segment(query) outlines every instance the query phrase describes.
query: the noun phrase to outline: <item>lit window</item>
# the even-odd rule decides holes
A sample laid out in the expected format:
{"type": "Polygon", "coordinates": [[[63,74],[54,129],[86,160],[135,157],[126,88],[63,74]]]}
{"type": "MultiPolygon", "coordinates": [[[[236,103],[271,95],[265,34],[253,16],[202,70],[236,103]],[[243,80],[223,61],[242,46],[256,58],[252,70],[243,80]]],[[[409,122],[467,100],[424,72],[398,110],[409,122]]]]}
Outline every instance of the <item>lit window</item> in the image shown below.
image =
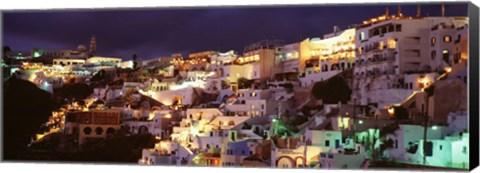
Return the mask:
{"type": "Polygon", "coordinates": [[[451,36],[447,35],[445,36],[444,36],[443,40],[446,44],[447,43],[451,42],[451,36]]]}
{"type": "Polygon", "coordinates": [[[396,43],[395,39],[391,38],[387,40],[387,45],[389,49],[395,49],[396,47],[396,43]]]}
{"type": "Polygon", "coordinates": [[[365,34],[366,33],[362,32],[360,34],[360,40],[365,40],[365,34]]]}
{"type": "Polygon", "coordinates": [[[435,46],[436,40],[435,36],[434,38],[433,36],[431,39],[431,45],[432,47],[435,46]]]}

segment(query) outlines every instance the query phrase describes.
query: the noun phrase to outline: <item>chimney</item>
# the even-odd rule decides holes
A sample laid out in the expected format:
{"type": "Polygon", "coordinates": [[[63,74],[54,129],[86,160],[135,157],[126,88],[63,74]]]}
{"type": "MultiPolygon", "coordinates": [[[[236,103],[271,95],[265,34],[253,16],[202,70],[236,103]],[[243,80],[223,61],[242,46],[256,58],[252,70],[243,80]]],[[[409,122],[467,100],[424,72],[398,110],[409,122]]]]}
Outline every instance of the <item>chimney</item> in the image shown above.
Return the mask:
{"type": "Polygon", "coordinates": [[[445,7],[443,3],[442,4],[441,9],[442,17],[446,16],[445,15],[445,7]]]}
{"type": "Polygon", "coordinates": [[[420,17],[421,15],[421,10],[419,2],[417,5],[417,17],[420,17]]]}

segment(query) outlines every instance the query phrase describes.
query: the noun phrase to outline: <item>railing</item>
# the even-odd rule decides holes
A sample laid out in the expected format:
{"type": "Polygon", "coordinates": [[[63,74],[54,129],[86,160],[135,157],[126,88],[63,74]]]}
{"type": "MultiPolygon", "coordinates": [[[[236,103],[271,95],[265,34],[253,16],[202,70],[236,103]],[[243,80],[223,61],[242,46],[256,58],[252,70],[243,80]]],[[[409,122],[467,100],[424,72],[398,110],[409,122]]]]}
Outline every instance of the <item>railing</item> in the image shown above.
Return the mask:
{"type": "Polygon", "coordinates": [[[393,62],[397,59],[396,58],[395,56],[388,56],[386,57],[381,57],[369,58],[366,60],[357,60],[355,63],[356,66],[359,67],[363,66],[376,64],[386,62],[393,62]]]}

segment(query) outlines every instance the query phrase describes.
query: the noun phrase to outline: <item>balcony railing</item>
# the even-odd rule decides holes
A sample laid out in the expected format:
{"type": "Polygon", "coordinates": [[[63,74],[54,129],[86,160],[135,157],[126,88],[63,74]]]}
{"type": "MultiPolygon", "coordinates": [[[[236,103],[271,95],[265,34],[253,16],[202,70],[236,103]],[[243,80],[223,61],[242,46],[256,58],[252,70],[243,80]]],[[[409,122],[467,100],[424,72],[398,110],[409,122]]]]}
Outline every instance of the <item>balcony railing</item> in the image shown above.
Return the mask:
{"type": "Polygon", "coordinates": [[[386,57],[380,57],[368,58],[366,61],[365,59],[361,60],[356,60],[355,65],[359,67],[363,66],[376,64],[380,63],[389,62],[393,62],[397,59],[396,58],[395,56],[388,56],[386,57]]]}

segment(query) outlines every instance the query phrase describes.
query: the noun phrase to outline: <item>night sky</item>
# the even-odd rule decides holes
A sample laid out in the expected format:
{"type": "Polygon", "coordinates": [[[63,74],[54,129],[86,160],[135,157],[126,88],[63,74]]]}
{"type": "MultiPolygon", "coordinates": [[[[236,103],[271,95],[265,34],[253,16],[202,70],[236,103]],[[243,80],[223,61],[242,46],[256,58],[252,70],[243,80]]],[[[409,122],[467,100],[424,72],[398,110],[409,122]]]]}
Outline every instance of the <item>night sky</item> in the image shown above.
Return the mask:
{"type": "MultiPolygon", "coordinates": [[[[97,39],[97,56],[119,57],[127,60],[135,53],[144,60],[162,56],[168,56],[174,53],[181,53],[185,56],[190,52],[209,50],[224,51],[233,50],[242,51],[245,46],[253,42],[268,38],[282,39],[286,44],[300,41],[309,37],[321,37],[325,34],[332,32],[334,24],[344,29],[353,24],[360,24],[364,20],[384,14],[386,5],[372,4],[368,5],[308,6],[284,7],[280,6],[240,7],[218,7],[138,9],[120,9],[80,11],[53,11],[3,12],[3,45],[10,46],[13,51],[28,51],[33,48],[54,49],[75,49],[80,43],[89,46],[90,37],[94,34],[97,39]]],[[[468,16],[467,3],[445,4],[446,16],[468,16]]],[[[421,4],[422,15],[441,16],[441,4],[421,4]]],[[[402,4],[402,11],[404,15],[416,15],[417,4],[402,4]]],[[[389,5],[390,14],[397,13],[397,5],[389,5]]]]}

